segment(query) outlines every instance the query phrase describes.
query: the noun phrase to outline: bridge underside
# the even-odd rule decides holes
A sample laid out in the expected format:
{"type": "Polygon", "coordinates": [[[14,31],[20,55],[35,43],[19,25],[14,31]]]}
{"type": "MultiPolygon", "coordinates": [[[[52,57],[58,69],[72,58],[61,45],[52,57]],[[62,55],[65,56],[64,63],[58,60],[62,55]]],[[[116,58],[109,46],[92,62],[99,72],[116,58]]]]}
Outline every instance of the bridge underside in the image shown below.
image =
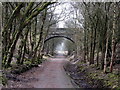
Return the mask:
{"type": "Polygon", "coordinates": [[[46,39],[44,42],[45,43],[49,40],[55,38],[61,38],[62,37],[67,39],[74,43],[75,43],[75,41],[67,36],[63,35],[55,35],[57,36],[52,36],[46,39]]]}
{"type": "Polygon", "coordinates": [[[75,33],[74,30],[70,30],[67,28],[54,28],[50,29],[50,32],[49,32],[47,37],[46,38],[44,42],[44,50],[43,50],[45,54],[55,55],[57,54],[61,55],[59,54],[64,55],[62,54],[66,55],[70,55],[74,52],[76,51],[75,37],[75,33]]]}

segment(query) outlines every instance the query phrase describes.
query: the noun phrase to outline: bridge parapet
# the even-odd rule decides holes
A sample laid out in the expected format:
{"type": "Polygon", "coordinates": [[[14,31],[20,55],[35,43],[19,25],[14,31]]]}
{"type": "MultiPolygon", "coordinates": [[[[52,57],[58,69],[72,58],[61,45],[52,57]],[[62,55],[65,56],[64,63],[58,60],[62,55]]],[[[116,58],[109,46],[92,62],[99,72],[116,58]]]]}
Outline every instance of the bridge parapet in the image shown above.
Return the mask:
{"type": "Polygon", "coordinates": [[[66,37],[70,39],[73,41],[75,41],[75,34],[74,30],[71,30],[67,28],[51,28],[49,32],[47,38],[46,36],[46,40],[52,37],[58,37],[56,36],[60,37],[58,36],[63,37],[61,36],[66,37]]]}

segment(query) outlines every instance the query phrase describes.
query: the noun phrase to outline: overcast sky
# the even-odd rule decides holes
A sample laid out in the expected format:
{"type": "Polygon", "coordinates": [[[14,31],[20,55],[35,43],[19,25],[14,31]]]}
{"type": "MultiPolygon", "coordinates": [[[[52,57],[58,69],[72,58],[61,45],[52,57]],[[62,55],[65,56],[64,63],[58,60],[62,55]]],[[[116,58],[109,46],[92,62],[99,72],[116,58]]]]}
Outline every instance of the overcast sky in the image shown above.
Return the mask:
{"type": "Polygon", "coordinates": [[[68,1],[67,3],[63,3],[63,4],[57,6],[55,12],[53,13],[57,14],[61,14],[59,13],[64,12],[62,15],[61,18],[62,16],[61,20],[62,19],[64,18],[64,20],[59,22],[58,25],[59,28],[64,28],[65,26],[65,21],[69,20],[67,19],[71,17],[72,17],[72,13],[69,12],[73,11],[73,8],[70,7],[72,7],[70,3],[68,1]],[[64,17],[64,13],[66,14],[66,18],[65,19],[64,17]]]}
{"type": "MultiPolygon", "coordinates": [[[[71,18],[71,20],[74,18],[76,18],[76,13],[75,15],[76,12],[74,8],[71,4],[71,2],[67,2],[62,4],[61,4],[57,6],[56,7],[55,12],[53,13],[57,14],[61,14],[61,19],[65,19],[62,21],[61,21],[57,24],[58,26],[58,28],[65,28],[66,24],[65,26],[65,22],[68,22],[69,23],[71,18]],[[63,12],[62,14],[60,13],[63,12]],[[66,16],[65,17],[65,15],[66,15],[66,16]]],[[[81,13],[77,11],[78,18],[80,19],[80,22],[82,18],[83,20],[82,14],[81,13]]],[[[81,27],[82,27],[82,24],[76,21],[77,24],[81,27]]],[[[75,20],[72,21],[75,22],[75,20]]],[[[74,25],[73,24],[73,26],[74,26],[74,25]]]]}

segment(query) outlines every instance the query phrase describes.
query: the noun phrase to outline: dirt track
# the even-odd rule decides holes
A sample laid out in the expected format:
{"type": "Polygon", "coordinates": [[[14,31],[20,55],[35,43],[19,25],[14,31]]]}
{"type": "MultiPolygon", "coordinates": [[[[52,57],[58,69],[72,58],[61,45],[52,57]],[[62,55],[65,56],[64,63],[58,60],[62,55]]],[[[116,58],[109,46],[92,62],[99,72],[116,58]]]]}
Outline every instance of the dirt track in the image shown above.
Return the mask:
{"type": "Polygon", "coordinates": [[[20,81],[13,80],[9,80],[8,83],[7,88],[74,88],[71,82],[69,77],[65,74],[67,73],[65,72],[63,67],[66,62],[68,62],[66,58],[62,57],[59,57],[55,58],[50,58],[41,65],[39,65],[39,67],[32,68],[32,69],[17,76],[17,77],[19,80],[20,81]]]}
{"type": "Polygon", "coordinates": [[[71,83],[70,79],[66,74],[63,68],[63,66],[67,61],[67,59],[63,58],[52,58],[50,59],[49,59],[46,66],[42,72],[43,73],[39,73],[38,77],[37,77],[38,79],[38,83],[37,81],[34,85],[34,88],[74,88],[72,84],[71,83]]]}

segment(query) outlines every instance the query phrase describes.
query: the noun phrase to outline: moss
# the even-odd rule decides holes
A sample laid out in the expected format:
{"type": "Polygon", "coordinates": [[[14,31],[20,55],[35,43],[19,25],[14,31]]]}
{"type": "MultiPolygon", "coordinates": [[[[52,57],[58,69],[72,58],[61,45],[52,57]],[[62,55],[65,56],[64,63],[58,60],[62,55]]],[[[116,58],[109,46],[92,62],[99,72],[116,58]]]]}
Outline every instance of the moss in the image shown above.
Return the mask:
{"type": "Polygon", "coordinates": [[[106,82],[108,86],[111,86],[113,83],[110,81],[108,81],[106,82]]]}
{"type": "Polygon", "coordinates": [[[0,83],[5,86],[6,85],[8,80],[7,79],[5,76],[0,76],[0,80],[1,82],[0,83]]]}
{"type": "Polygon", "coordinates": [[[120,90],[120,85],[119,87],[115,87],[116,90],[120,90]]]}
{"type": "Polygon", "coordinates": [[[110,73],[109,72],[108,77],[113,78],[117,76],[118,75],[112,74],[114,73],[110,73]]]}
{"type": "Polygon", "coordinates": [[[86,63],[82,62],[78,62],[77,65],[80,66],[78,65],[82,66],[81,65],[86,63]]]}
{"type": "MultiPolygon", "coordinates": [[[[96,80],[98,81],[96,82],[103,83],[103,87],[117,88],[119,88],[118,83],[118,74],[111,73],[105,74],[101,72],[103,71],[98,70],[96,71],[92,70],[94,71],[90,71],[87,73],[89,78],[91,78],[94,84],[95,79],[96,80]]],[[[89,66],[92,67],[94,66],[89,66]]]]}
{"type": "Polygon", "coordinates": [[[31,63],[31,62],[27,60],[27,61],[24,62],[25,65],[30,65],[31,63]]]}
{"type": "Polygon", "coordinates": [[[35,61],[36,64],[40,64],[46,59],[43,59],[37,58],[35,61]]]}
{"type": "Polygon", "coordinates": [[[104,81],[105,85],[111,88],[118,88],[119,87],[118,84],[118,76],[112,73],[106,74],[106,77],[104,79],[104,81]]]}
{"type": "Polygon", "coordinates": [[[85,68],[83,66],[79,65],[78,66],[78,70],[83,71],[85,68]]]}
{"type": "Polygon", "coordinates": [[[95,68],[97,66],[95,64],[91,64],[90,67],[95,68]]]}

